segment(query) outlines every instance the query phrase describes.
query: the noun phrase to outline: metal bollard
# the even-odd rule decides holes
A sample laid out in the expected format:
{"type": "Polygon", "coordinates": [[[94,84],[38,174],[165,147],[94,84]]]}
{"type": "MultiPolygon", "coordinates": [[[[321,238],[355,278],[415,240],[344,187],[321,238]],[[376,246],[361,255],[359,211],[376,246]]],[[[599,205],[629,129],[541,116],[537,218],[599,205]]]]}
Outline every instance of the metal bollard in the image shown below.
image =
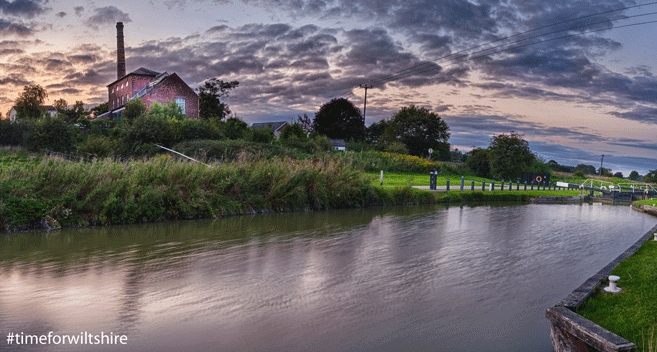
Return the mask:
{"type": "Polygon", "coordinates": [[[501,191],[505,190],[504,189],[504,179],[502,179],[501,182],[501,191]]]}
{"type": "Polygon", "coordinates": [[[450,180],[448,177],[446,180],[446,191],[449,192],[450,188],[450,180]]]}
{"type": "Polygon", "coordinates": [[[475,185],[475,183],[474,178],[471,182],[471,191],[474,191],[475,185]]]}
{"type": "Polygon", "coordinates": [[[485,191],[485,180],[482,180],[482,192],[485,191]]]}
{"type": "Polygon", "coordinates": [[[434,171],[430,173],[430,190],[431,190],[435,191],[437,187],[437,170],[434,169],[434,171]]]}
{"type": "Polygon", "coordinates": [[[460,190],[461,191],[465,190],[464,189],[464,176],[462,175],[461,177],[460,190]]]}

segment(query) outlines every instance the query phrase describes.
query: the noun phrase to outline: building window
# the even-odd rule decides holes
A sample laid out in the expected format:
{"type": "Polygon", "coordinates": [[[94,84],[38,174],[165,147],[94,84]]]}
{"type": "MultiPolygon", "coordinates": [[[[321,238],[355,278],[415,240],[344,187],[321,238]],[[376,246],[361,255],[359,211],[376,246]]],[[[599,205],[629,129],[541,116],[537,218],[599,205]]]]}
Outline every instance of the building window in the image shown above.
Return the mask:
{"type": "Polygon", "coordinates": [[[181,109],[183,114],[185,114],[185,99],[183,98],[176,98],[175,101],[178,106],[180,106],[181,109]]]}

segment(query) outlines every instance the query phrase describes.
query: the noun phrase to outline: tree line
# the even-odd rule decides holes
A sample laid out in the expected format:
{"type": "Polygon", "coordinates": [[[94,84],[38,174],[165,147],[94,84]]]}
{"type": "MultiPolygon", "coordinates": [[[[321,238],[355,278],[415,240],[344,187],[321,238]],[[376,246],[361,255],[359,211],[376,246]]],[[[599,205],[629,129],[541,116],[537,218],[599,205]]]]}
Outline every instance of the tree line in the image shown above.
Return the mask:
{"type": "MultiPolygon", "coordinates": [[[[70,108],[64,99],[55,100],[54,105],[58,114],[53,118],[43,110],[43,103],[48,96],[46,90],[38,85],[26,86],[14,103],[20,124],[11,127],[6,120],[0,124],[0,144],[25,145],[30,149],[46,149],[58,151],[73,151],[100,156],[115,155],[128,156],[157,154],[154,144],[172,147],[178,143],[195,140],[241,140],[255,143],[278,144],[310,153],[332,149],[328,139],[345,139],[350,150],[372,150],[417,156],[439,161],[463,162],[476,176],[512,180],[519,178],[522,172],[548,173],[552,170],[573,173],[577,176],[600,174],[593,165],[563,166],[552,160],[546,162],[531,151],[524,136],[513,131],[491,137],[488,148],[474,148],[466,153],[451,148],[449,126],[439,115],[426,108],[413,105],[403,107],[388,119],[384,119],[366,127],[360,109],[346,98],[333,99],[322,105],[312,118],[305,114],[299,117],[284,130],[278,142],[269,128],[253,129],[232,113],[226,101],[228,94],[240,84],[236,81],[226,82],[212,77],[199,87],[199,120],[187,119],[174,101],[164,105],[154,103],[149,110],[141,99],[133,99],[126,104],[122,117],[117,121],[90,121],[89,116],[97,116],[109,110],[106,102],[92,109],[84,109],[84,102],[78,101],[70,108]]],[[[656,180],[656,169],[643,177],[644,181],[656,180]]],[[[602,175],[623,177],[622,173],[611,174],[611,170],[602,168],[602,175]]],[[[642,177],[634,170],[629,176],[632,181],[642,177]]],[[[200,149],[204,145],[195,143],[200,149]]]]}

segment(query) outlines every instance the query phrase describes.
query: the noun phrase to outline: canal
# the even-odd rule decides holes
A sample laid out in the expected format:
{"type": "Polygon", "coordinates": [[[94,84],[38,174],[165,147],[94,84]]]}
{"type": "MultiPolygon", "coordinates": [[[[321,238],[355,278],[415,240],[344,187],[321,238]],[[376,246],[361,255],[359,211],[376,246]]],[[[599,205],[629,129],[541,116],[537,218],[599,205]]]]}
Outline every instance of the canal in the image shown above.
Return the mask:
{"type": "Polygon", "coordinates": [[[3,234],[0,238],[0,350],[15,351],[497,351],[551,351],[548,322],[543,312],[624,251],[655,224],[655,218],[631,210],[629,206],[593,205],[510,205],[386,207],[368,209],[247,216],[222,219],[69,230],[51,233],[3,234]],[[126,334],[127,346],[7,345],[7,333],[40,335],[55,334],[126,334]]]}

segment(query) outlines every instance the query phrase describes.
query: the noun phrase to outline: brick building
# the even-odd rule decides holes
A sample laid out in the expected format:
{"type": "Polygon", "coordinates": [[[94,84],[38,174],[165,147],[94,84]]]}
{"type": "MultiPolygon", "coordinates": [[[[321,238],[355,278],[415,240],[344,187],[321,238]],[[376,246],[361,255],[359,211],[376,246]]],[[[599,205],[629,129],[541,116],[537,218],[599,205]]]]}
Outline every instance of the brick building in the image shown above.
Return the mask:
{"type": "Polygon", "coordinates": [[[117,80],[108,85],[108,112],[97,117],[119,119],[123,112],[126,103],[133,99],[139,98],[146,104],[149,110],[154,101],[164,105],[170,102],[176,102],[188,118],[199,118],[199,99],[197,93],[191,88],[175,73],[160,73],[142,67],[126,75],[125,62],[125,51],[123,41],[123,24],[119,21],[116,26],[117,30],[117,80]]]}

